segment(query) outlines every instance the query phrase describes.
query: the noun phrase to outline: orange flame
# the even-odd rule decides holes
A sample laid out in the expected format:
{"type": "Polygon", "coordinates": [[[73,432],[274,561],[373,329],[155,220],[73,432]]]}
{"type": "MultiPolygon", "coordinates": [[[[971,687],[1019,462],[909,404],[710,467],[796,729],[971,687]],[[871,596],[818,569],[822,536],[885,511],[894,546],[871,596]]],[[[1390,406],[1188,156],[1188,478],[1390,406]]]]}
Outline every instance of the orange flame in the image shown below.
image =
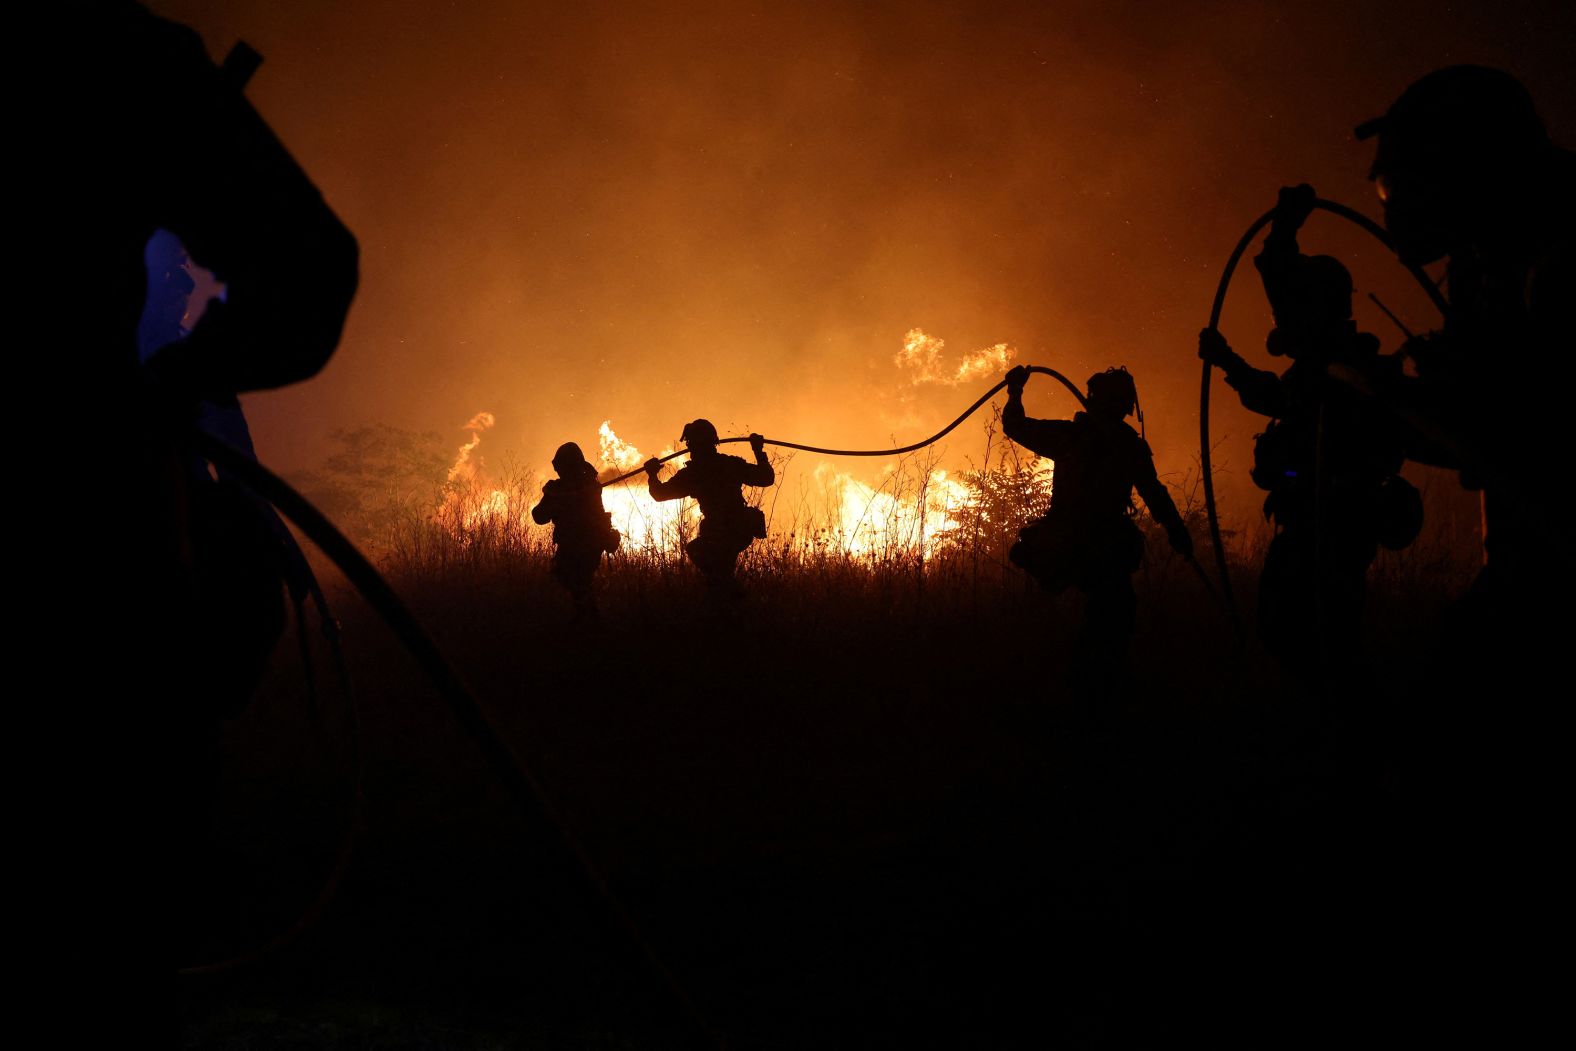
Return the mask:
{"type": "Polygon", "coordinates": [[[495,418],[492,413],[483,411],[476,414],[462,429],[471,431],[471,439],[460,448],[455,462],[448,472],[448,481],[453,482],[461,478],[472,481],[476,476],[476,466],[470,462],[471,453],[480,445],[481,433],[495,425],[495,418]]]}
{"type": "Polygon", "coordinates": [[[509,498],[507,493],[498,489],[479,495],[476,491],[482,484],[479,462],[472,459],[472,455],[480,445],[482,433],[495,425],[496,419],[491,412],[482,411],[475,414],[462,428],[471,432],[470,440],[461,446],[447,476],[450,485],[436,516],[459,522],[464,529],[473,529],[487,522],[506,519],[509,513],[509,498]]]}
{"type": "MultiPolygon", "coordinates": [[[[623,535],[625,547],[650,551],[675,547],[684,531],[687,501],[659,502],[652,498],[642,478],[608,486],[603,491],[603,507],[612,515],[614,527],[623,535]]],[[[604,474],[625,473],[643,464],[647,458],[637,447],[619,438],[612,428],[610,419],[599,425],[600,467],[604,474]]],[[[669,447],[657,455],[664,456],[674,451],[669,447]]]]}
{"type": "Polygon", "coordinates": [[[622,472],[626,472],[640,466],[645,459],[636,447],[620,439],[612,429],[610,420],[604,420],[599,427],[600,462],[604,468],[615,468],[622,472]]]}
{"type": "Polygon", "coordinates": [[[879,485],[873,486],[821,464],[813,473],[814,480],[831,498],[833,536],[829,538],[838,550],[859,557],[877,557],[917,551],[926,560],[935,554],[945,531],[958,525],[954,514],[971,500],[969,489],[942,470],[933,470],[918,478],[900,478],[894,466],[889,465],[879,485]]]}
{"type": "Polygon", "coordinates": [[[948,365],[942,359],[946,340],[928,335],[922,329],[914,328],[905,334],[902,347],[893,358],[894,363],[911,374],[911,383],[915,385],[930,383],[952,386],[1005,372],[1017,352],[1003,342],[966,354],[956,364],[948,365]]]}
{"type": "MultiPolygon", "coordinates": [[[[873,485],[820,463],[809,476],[820,502],[814,521],[778,523],[773,531],[780,535],[793,532],[797,545],[816,545],[861,559],[919,555],[927,560],[939,551],[948,530],[958,526],[957,513],[973,499],[969,488],[929,463],[917,471],[890,464],[873,485]]],[[[448,476],[452,485],[435,517],[464,531],[488,524],[516,525],[529,531],[537,528],[507,491],[493,487],[477,454],[483,432],[495,425],[494,415],[481,411],[464,426],[471,438],[461,446],[448,476]]],[[[698,522],[693,500],[656,502],[641,478],[604,488],[602,502],[623,538],[625,552],[676,553],[698,522]]],[[[936,363],[944,342],[914,329],[905,341],[905,354],[938,383],[1002,369],[1013,354],[1003,343],[972,354],[943,379],[936,363]]],[[[598,427],[598,471],[604,479],[636,469],[647,458],[637,446],[620,438],[607,419],[598,427]]]]}

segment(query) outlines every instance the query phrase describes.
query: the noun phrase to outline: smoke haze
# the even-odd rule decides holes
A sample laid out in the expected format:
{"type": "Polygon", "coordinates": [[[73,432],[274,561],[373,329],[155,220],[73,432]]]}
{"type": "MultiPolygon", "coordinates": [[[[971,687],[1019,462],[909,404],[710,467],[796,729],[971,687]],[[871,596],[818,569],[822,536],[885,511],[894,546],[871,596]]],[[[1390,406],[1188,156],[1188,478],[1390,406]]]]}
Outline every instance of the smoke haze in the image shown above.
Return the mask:
{"type": "MultiPolygon", "coordinates": [[[[247,92],[361,241],[363,280],[340,353],[312,384],[246,399],[261,456],[290,470],[317,462],[334,427],[375,422],[469,438],[462,424],[483,410],[497,418],[483,448],[544,463],[563,440],[594,448],[601,421],[644,450],[671,445],[685,419],[707,415],[722,429],[850,448],[913,440],[950,419],[989,378],[915,386],[895,359],[916,327],[960,355],[1005,344],[1021,363],[1050,365],[1077,379],[1116,363],[1135,372],[1161,472],[1186,468],[1197,452],[1197,341],[1226,253],[1283,184],[1309,180],[1325,196],[1379,213],[1366,173],[1372,150],[1350,134],[1426,70],[1465,60],[1503,66],[1527,82],[1559,142],[1572,141],[1571,5],[1331,2],[1323,5],[1094,3],[642,4],[166,2],[153,9],[197,28],[215,58],[242,36],[267,57],[247,92]]],[[[1345,257],[1358,282],[1358,321],[1394,347],[1397,333],[1363,294],[1374,290],[1414,329],[1433,323],[1427,302],[1383,251],[1326,217],[1314,216],[1303,243],[1345,257]]],[[[1250,267],[1233,290],[1222,330],[1258,362],[1270,316],[1250,267]]],[[[1240,495],[1257,421],[1217,396],[1226,501],[1240,495]]],[[[1028,393],[1031,414],[1067,414],[1074,406],[1055,386],[1037,380],[1028,393]]]]}

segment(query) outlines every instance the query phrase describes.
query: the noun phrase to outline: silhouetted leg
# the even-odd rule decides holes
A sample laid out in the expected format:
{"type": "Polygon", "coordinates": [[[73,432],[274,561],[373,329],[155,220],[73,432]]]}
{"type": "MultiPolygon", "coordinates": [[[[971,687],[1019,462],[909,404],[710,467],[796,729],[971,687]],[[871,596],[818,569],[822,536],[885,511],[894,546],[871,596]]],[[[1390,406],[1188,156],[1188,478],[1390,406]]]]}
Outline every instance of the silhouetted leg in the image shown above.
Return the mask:
{"type": "Polygon", "coordinates": [[[1092,699],[1109,696],[1119,690],[1126,677],[1129,648],[1136,621],[1136,596],[1130,575],[1122,572],[1108,572],[1089,580],[1084,587],[1086,597],[1083,623],[1072,669],[1075,684],[1092,699]]]}
{"type": "Polygon", "coordinates": [[[602,551],[596,548],[584,549],[562,546],[558,546],[553,557],[551,574],[568,593],[575,603],[577,619],[594,620],[598,615],[594,586],[595,574],[600,565],[602,551]]]}
{"type": "Polygon", "coordinates": [[[1319,620],[1317,614],[1320,598],[1312,532],[1291,526],[1278,532],[1269,546],[1260,578],[1258,605],[1258,624],[1262,643],[1289,674],[1306,681],[1318,678],[1321,648],[1319,620]]]}
{"type": "Polygon", "coordinates": [[[749,538],[742,538],[725,533],[717,529],[707,530],[703,521],[699,535],[686,548],[687,555],[713,591],[725,594],[735,594],[740,590],[734,576],[738,555],[749,545],[749,538]]]}
{"type": "Polygon", "coordinates": [[[1334,518],[1326,528],[1319,548],[1317,581],[1320,588],[1320,636],[1324,661],[1328,671],[1325,681],[1351,681],[1364,671],[1363,614],[1366,595],[1366,575],[1378,551],[1366,517],[1353,513],[1334,518]]]}

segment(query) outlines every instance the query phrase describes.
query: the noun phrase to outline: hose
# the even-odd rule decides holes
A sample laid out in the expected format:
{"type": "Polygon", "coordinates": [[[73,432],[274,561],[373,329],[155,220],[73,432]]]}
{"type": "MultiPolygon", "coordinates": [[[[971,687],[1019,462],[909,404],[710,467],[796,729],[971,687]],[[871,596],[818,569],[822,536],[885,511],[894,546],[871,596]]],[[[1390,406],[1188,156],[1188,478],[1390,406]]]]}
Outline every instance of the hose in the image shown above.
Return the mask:
{"type": "MultiPolygon", "coordinates": [[[[916,443],[894,449],[859,450],[824,448],[776,439],[765,439],[764,444],[772,446],[831,456],[870,457],[884,457],[902,455],[922,449],[939,441],[970,417],[1007,385],[1005,378],[992,387],[949,424],[935,434],[916,443]]],[[[1085,396],[1079,388],[1059,372],[1044,366],[1027,366],[1028,373],[1048,375],[1062,383],[1082,405],[1087,405],[1085,396]]],[[[636,477],[646,472],[644,466],[601,483],[604,488],[636,477]]],[[[660,464],[687,454],[686,447],[657,459],[660,464]]],[[[719,440],[718,445],[750,441],[748,437],[732,437],[719,440]]]]}
{"type": "Polygon", "coordinates": [[[527,815],[545,820],[630,941],[711,1045],[723,1048],[725,1042],[705,1018],[675,974],[667,968],[613,892],[597,865],[550,805],[541,784],[524,761],[497,732],[474,697],[419,622],[374,566],[319,509],[276,474],[225,442],[199,430],[193,438],[197,451],[220,469],[230,471],[258,495],[271,503],[321,549],[379,614],[438,689],[457,721],[481,751],[488,765],[514,801],[527,815]]]}

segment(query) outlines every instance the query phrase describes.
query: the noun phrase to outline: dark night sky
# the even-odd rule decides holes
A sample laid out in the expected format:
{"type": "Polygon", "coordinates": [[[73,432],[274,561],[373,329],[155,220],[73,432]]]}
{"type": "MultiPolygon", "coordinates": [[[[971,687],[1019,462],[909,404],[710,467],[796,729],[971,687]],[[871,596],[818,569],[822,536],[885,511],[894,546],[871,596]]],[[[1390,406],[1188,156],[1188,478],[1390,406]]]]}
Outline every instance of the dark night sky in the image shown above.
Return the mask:
{"type": "MultiPolygon", "coordinates": [[[[961,351],[1007,341],[1024,361],[1054,365],[1079,379],[1109,364],[1128,363],[1139,380],[1161,471],[1184,468],[1196,453],[1197,337],[1228,249],[1284,182],[1310,181],[1326,196],[1379,212],[1365,175],[1372,151],[1350,133],[1427,70],[1459,61],[1501,65],[1527,82],[1559,142],[1576,141],[1576,4],[1142,3],[589,4],[162,0],[151,7],[198,29],[216,58],[243,36],[267,57],[248,93],[362,242],[363,282],[340,352],[322,376],[299,388],[247,398],[263,458],[290,469],[316,462],[333,427],[377,421],[452,434],[479,409],[498,416],[483,451],[513,450],[537,464],[563,439],[592,444],[601,419],[646,450],[668,443],[690,416],[818,444],[875,445],[932,431],[971,399],[973,389],[911,388],[891,358],[916,325],[961,351]]],[[[1393,347],[1395,332],[1360,295],[1375,289],[1416,328],[1430,324],[1427,304],[1383,253],[1329,219],[1314,217],[1304,245],[1345,256],[1359,283],[1359,320],[1393,347]]],[[[1269,318],[1250,268],[1228,307],[1225,331],[1242,350],[1260,349],[1269,318]]],[[[1225,460],[1246,467],[1254,419],[1224,412],[1225,460]]],[[[1030,389],[1030,412],[1066,413],[1069,403],[1049,385],[1030,389]]]]}

